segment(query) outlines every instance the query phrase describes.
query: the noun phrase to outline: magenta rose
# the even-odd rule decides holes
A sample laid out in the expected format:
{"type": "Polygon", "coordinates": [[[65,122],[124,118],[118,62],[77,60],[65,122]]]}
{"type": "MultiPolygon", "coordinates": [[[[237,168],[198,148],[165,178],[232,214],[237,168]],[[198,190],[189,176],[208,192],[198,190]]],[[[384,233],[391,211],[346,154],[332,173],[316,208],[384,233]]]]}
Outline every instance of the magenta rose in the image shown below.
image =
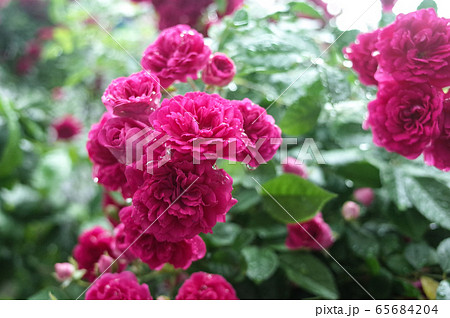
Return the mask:
{"type": "Polygon", "coordinates": [[[346,56],[352,63],[352,68],[357,72],[359,76],[359,80],[365,85],[377,85],[378,83],[374,76],[377,70],[378,66],[378,61],[374,55],[377,50],[376,46],[379,30],[369,33],[363,33],[358,35],[355,43],[353,43],[348,47],[343,50],[343,51],[346,56]]]}
{"type": "Polygon", "coordinates": [[[202,73],[202,79],[204,83],[208,85],[219,86],[226,86],[231,82],[234,77],[236,73],[236,69],[233,61],[226,55],[222,53],[215,53],[210,59],[208,63],[202,73]]]}
{"type": "Polygon", "coordinates": [[[383,11],[386,12],[391,12],[397,1],[398,0],[381,0],[382,6],[383,11]]]}
{"type": "Polygon", "coordinates": [[[71,140],[81,132],[82,127],[82,123],[76,118],[70,115],[66,116],[58,119],[53,122],[52,126],[56,133],[56,138],[59,140],[64,140],[68,141],[71,140]]]}
{"type": "MultiPolygon", "coordinates": [[[[146,129],[150,129],[146,125],[130,118],[114,117],[108,119],[98,133],[98,143],[102,146],[110,151],[121,164],[131,164],[126,162],[127,140],[133,140],[133,137],[138,136],[146,129]]],[[[135,148],[130,152],[135,154],[135,148]]],[[[135,143],[127,142],[135,146],[135,143]]]]}
{"type": "Polygon", "coordinates": [[[178,25],[162,31],[157,40],[145,50],[141,63],[143,69],[157,75],[160,80],[161,86],[165,88],[169,87],[174,81],[186,82],[188,77],[193,79],[197,79],[197,73],[202,70],[208,61],[211,51],[208,46],[204,44],[203,36],[187,25],[178,25]]]}
{"type": "MultiPolygon", "coordinates": [[[[215,159],[220,157],[227,158],[231,152],[237,152],[241,151],[245,148],[243,129],[243,121],[241,112],[229,101],[216,94],[211,95],[201,92],[191,92],[181,96],[177,96],[169,100],[164,100],[160,108],[150,115],[149,119],[155,130],[161,132],[170,136],[168,143],[172,149],[184,154],[193,154],[196,159],[215,159]]],[[[261,121],[266,120],[265,116],[261,121]]]]}
{"type": "Polygon", "coordinates": [[[176,300],[237,300],[236,292],[229,282],[227,282],[225,278],[220,275],[201,272],[196,272],[191,275],[189,279],[186,280],[180,288],[176,297],[176,300]]]}
{"type": "Polygon", "coordinates": [[[300,225],[296,223],[287,225],[288,232],[288,236],[286,240],[286,246],[291,249],[298,249],[305,248],[303,249],[321,250],[323,246],[323,248],[328,248],[333,244],[334,240],[331,229],[327,223],[323,220],[321,212],[312,219],[308,221],[300,223],[300,225]]]}
{"type": "Polygon", "coordinates": [[[255,104],[247,98],[241,101],[232,101],[232,104],[241,112],[243,119],[243,131],[247,138],[247,146],[241,152],[237,151],[236,159],[253,167],[256,167],[263,163],[265,163],[272,159],[281,144],[281,129],[276,125],[273,117],[267,114],[266,110],[260,106],[255,104]]]}
{"type": "Polygon", "coordinates": [[[366,124],[372,128],[374,143],[380,147],[384,147],[389,151],[398,153],[409,159],[415,159],[420,155],[431,140],[439,132],[438,123],[438,119],[441,114],[443,105],[443,92],[427,84],[421,84],[411,85],[394,82],[380,84],[377,99],[369,103],[369,116],[366,124]]]}
{"type": "Polygon", "coordinates": [[[108,273],[101,276],[89,289],[86,293],[86,300],[153,300],[148,287],[146,284],[139,285],[138,280],[132,272],[125,271],[121,273],[113,274],[108,273]]]}
{"type": "Polygon", "coordinates": [[[437,17],[434,9],[424,9],[404,15],[402,14],[398,15],[395,22],[381,30],[379,34],[376,46],[379,52],[378,59],[380,72],[375,76],[378,81],[386,81],[392,78],[397,81],[406,81],[416,83],[430,83],[438,88],[442,88],[450,85],[450,33],[449,20],[437,17]]]}
{"type": "Polygon", "coordinates": [[[132,207],[121,209],[120,216],[123,222],[124,238],[123,244],[129,246],[133,254],[149,266],[152,270],[160,270],[166,263],[170,263],[176,268],[188,269],[192,262],[204,257],[206,252],[206,246],[202,239],[198,236],[187,240],[183,240],[176,242],[161,241],[156,240],[154,236],[146,232],[142,234],[146,229],[142,229],[135,221],[132,214],[132,207]]]}
{"type": "Polygon", "coordinates": [[[153,174],[148,177],[133,197],[132,219],[144,230],[151,225],[146,233],[154,235],[157,240],[162,241],[176,242],[185,239],[190,239],[201,233],[211,233],[216,222],[224,222],[226,213],[237,201],[232,198],[232,180],[225,171],[213,168],[211,162],[203,161],[198,164],[192,164],[192,158],[170,162],[155,170],[153,174]]]}
{"type": "Polygon", "coordinates": [[[201,19],[207,9],[215,0],[153,0],[152,2],[155,9],[159,16],[159,29],[162,30],[180,24],[188,25],[194,28],[200,27],[201,19]]]}
{"type": "Polygon", "coordinates": [[[112,250],[111,246],[113,241],[112,235],[106,230],[99,226],[97,226],[81,234],[78,239],[78,243],[73,250],[73,258],[77,261],[79,269],[85,269],[86,272],[83,278],[92,281],[96,278],[95,267],[101,256],[106,253],[112,256],[112,250]]]}
{"type": "Polygon", "coordinates": [[[106,90],[102,98],[102,100],[107,110],[117,116],[123,117],[132,118],[146,122],[149,114],[158,107],[161,97],[159,80],[155,75],[145,71],[141,71],[141,72],[133,74],[128,77],[123,77],[113,80],[106,90]]]}
{"type": "Polygon", "coordinates": [[[282,164],[282,168],[284,173],[288,173],[297,175],[305,179],[309,178],[308,177],[308,173],[306,169],[305,165],[297,161],[295,158],[291,157],[287,157],[285,162],[283,163],[282,164]]]}
{"type": "Polygon", "coordinates": [[[425,149],[424,153],[425,161],[428,164],[434,166],[439,169],[445,171],[450,171],[450,92],[445,97],[444,105],[444,109],[442,114],[440,118],[440,135],[436,139],[432,140],[431,145],[425,149]]]}

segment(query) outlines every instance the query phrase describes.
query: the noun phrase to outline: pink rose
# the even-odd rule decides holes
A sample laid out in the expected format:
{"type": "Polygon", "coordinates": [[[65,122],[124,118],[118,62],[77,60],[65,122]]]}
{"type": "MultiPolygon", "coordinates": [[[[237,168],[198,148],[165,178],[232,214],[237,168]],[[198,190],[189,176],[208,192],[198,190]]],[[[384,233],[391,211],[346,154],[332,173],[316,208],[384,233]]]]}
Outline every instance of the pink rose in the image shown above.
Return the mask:
{"type": "Polygon", "coordinates": [[[121,223],[114,228],[114,236],[112,244],[112,252],[114,257],[119,257],[123,260],[130,262],[137,258],[135,254],[133,253],[131,244],[133,243],[134,239],[132,241],[128,240],[128,234],[127,236],[128,231],[125,228],[125,224],[121,223]]]}
{"type": "Polygon", "coordinates": [[[113,80],[106,90],[102,98],[102,100],[107,110],[117,116],[131,118],[146,122],[149,114],[158,107],[161,97],[159,80],[155,75],[145,71],[141,71],[141,72],[133,74],[128,77],[123,77],[113,80]]]}
{"type": "Polygon", "coordinates": [[[283,172],[285,173],[289,173],[297,175],[305,179],[309,178],[308,177],[308,173],[304,164],[298,162],[295,158],[291,157],[287,157],[285,163],[282,163],[283,172]]]}
{"type": "Polygon", "coordinates": [[[243,121],[241,112],[229,101],[216,94],[211,95],[201,92],[192,92],[181,96],[177,96],[169,100],[164,100],[160,108],[150,115],[149,119],[155,130],[166,134],[172,137],[167,141],[171,148],[183,154],[190,154],[194,153],[194,157],[200,159],[215,159],[219,157],[226,158],[235,151],[239,152],[245,147],[243,129],[243,121]]]}
{"type": "Polygon", "coordinates": [[[207,8],[215,1],[211,0],[152,0],[153,5],[159,16],[159,29],[162,30],[180,24],[185,24],[195,28],[200,26],[202,15],[207,12],[207,8]]]}
{"type": "Polygon", "coordinates": [[[345,202],[342,208],[342,214],[345,220],[353,220],[358,218],[360,214],[360,206],[356,203],[352,201],[348,201],[346,202],[345,202]]]}
{"type": "Polygon", "coordinates": [[[424,9],[404,15],[402,14],[398,15],[395,22],[380,31],[376,46],[379,51],[378,59],[381,72],[375,76],[380,81],[388,81],[391,77],[397,81],[406,81],[416,83],[430,83],[438,88],[442,88],[450,85],[450,33],[449,20],[437,17],[434,9],[424,9]]]}
{"type": "Polygon", "coordinates": [[[434,166],[439,169],[445,171],[450,171],[450,92],[445,97],[444,105],[444,109],[442,114],[440,118],[440,129],[441,133],[437,138],[433,140],[430,146],[426,148],[424,152],[425,162],[430,165],[434,166]]]}
{"type": "Polygon", "coordinates": [[[443,105],[443,92],[427,84],[406,85],[395,82],[390,82],[381,84],[377,95],[377,99],[368,104],[369,116],[367,123],[372,129],[374,143],[379,146],[384,147],[389,151],[396,152],[404,156],[409,159],[414,159],[420,155],[434,136],[439,133],[438,124],[438,119],[441,114],[443,105]]]}
{"type": "Polygon", "coordinates": [[[56,263],[55,265],[55,269],[56,277],[58,281],[63,282],[71,278],[74,272],[75,272],[75,268],[72,264],[68,263],[56,263]]]}
{"type": "Polygon", "coordinates": [[[359,80],[365,85],[377,85],[378,83],[374,76],[377,70],[378,66],[378,62],[375,56],[377,39],[380,30],[375,30],[374,32],[368,33],[363,33],[358,35],[355,43],[353,43],[348,47],[343,50],[343,51],[346,56],[352,63],[352,68],[357,72],[359,76],[359,80]]]}
{"type": "Polygon", "coordinates": [[[141,63],[143,69],[151,72],[157,75],[160,80],[162,87],[167,88],[175,81],[186,82],[188,77],[193,79],[197,79],[197,73],[205,66],[208,61],[211,51],[203,42],[203,36],[187,25],[179,25],[163,30],[156,41],[145,50],[141,63]]]}
{"type": "Polygon", "coordinates": [[[53,129],[56,131],[57,139],[60,140],[71,140],[77,135],[81,132],[82,127],[82,123],[76,118],[70,115],[57,119],[52,125],[53,129]]]}
{"type": "Polygon", "coordinates": [[[96,182],[104,186],[106,190],[111,191],[117,191],[121,190],[124,185],[126,185],[127,181],[125,174],[125,165],[117,162],[109,165],[105,165],[99,164],[94,163],[93,168],[93,177],[96,182]]]}
{"type": "Polygon", "coordinates": [[[204,83],[208,85],[221,86],[226,86],[231,82],[234,77],[236,73],[236,69],[233,61],[226,55],[222,53],[215,53],[209,60],[209,61],[202,73],[202,79],[204,83]]]}
{"type": "Polygon", "coordinates": [[[323,248],[328,248],[333,244],[334,240],[331,229],[327,223],[323,220],[321,212],[312,219],[308,221],[300,223],[300,225],[296,223],[287,225],[288,232],[288,236],[286,240],[286,246],[291,249],[298,249],[302,248],[316,250],[321,250],[323,246],[323,248]]]}
{"type": "Polygon", "coordinates": [[[366,206],[370,206],[374,199],[374,193],[373,189],[369,188],[359,188],[354,191],[353,195],[356,201],[360,202],[361,203],[366,206]]]}
{"type": "Polygon", "coordinates": [[[201,272],[197,272],[192,274],[190,278],[186,280],[180,288],[176,297],[176,300],[237,300],[236,292],[229,282],[226,281],[225,278],[220,275],[201,272]]]}
{"type": "Polygon", "coordinates": [[[136,276],[131,272],[126,271],[118,274],[110,274],[108,273],[101,276],[89,289],[86,293],[86,300],[153,300],[148,287],[146,284],[139,285],[136,276]]]}
{"type": "Polygon", "coordinates": [[[170,162],[155,170],[153,174],[148,176],[144,183],[135,194],[133,198],[133,204],[132,217],[135,223],[139,225],[141,229],[145,229],[151,225],[146,233],[154,235],[157,240],[162,241],[176,242],[185,239],[193,238],[201,232],[210,234],[216,222],[224,222],[226,213],[237,201],[232,198],[232,180],[224,170],[212,168],[212,162],[204,161],[194,165],[191,158],[174,162],[170,162]]]}
{"type": "Polygon", "coordinates": [[[382,4],[383,11],[386,12],[391,12],[397,1],[398,0],[381,0],[382,4]]]}
{"type": "MultiPolygon", "coordinates": [[[[139,136],[144,129],[148,129],[148,126],[142,123],[129,118],[114,117],[108,119],[98,133],[98,143],[102,146],[110,151],[121,164],[126,164],[126,152],[127,140],[132,140],[133,136],[139,136]]],[[[132,149],[131,153],[136,153],[132,149]]]]}
{"type": "Polygon", "coordinates": [[[78,239],[78,243],[73,250],[73,258],[77,261],[79,269],[86,269],[85,279],[92,281],[95,279],[95,265],[104,253],[112,254],[111,243],[112,245],[113,238],[109,232],[101,227],[97,226],[81,234],[78,239]]]}
{"type": "Polygon", "coordinates": [[[124,235],[126,245],[130,246],[130,249],[135,256],[139,258],[153,270],[160,270],[166,263],[170,263],[176,268],[188,269],[192,262],[200,259],[204,257],[206,252],[206,245],[198,235],[191,239],[183,240],[176,242],[161,241],[156,240],[154,236],[146,233],[140,236],[145,230],[135,223],[132,214],[132,208],[124,208],[120,213],[125,236],[124,235]]]}
{"type": "Polygon", "coordinates": [[[232,101],[233,105],[241,112],[243,119],[243,131],[248,139],[247,142],[247,147],[240,152],[238,151],[236,157],[237,161],[241,161],[253,167],[256,167],[271,160],[277,151],[281,144],[281,131],[279,127],[275,125],[275,121],[273,117],[267,114],[265,109],[260,106],[255,104],[247,98],[241,101],[232,101]]]}

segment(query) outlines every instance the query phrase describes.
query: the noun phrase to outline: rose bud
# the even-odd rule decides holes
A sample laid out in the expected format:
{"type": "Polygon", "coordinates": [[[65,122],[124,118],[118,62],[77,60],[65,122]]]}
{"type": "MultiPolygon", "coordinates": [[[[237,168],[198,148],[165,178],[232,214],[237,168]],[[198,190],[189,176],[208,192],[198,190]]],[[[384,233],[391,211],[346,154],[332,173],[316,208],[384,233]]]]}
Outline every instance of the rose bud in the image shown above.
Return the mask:
{"type": "Polygon", "coordinates": [[[368,206],[373,202],[374,198],[374,191],[370,188],[359,188],[354,191],[353,195],[356,201],[357,201],[363,204],[363,205],[368,206]]]}
{"type": "Polygon", "coordinates": [[[282,168],[284,173],[289,173],[297,175],[305,179],[308,178],[308,174],[305,165],[297,161],[295,158],[291,157],[287,157],[285,161],[285,162],[282,163],[282,168]]]}
{"type": "Polygon", "coordinates": [[[74,272],[75,272],[75,268],[74,265],[71,264],[66,262],[67,263],[56,263],[55,265],[55,269],[56,279],[61,282],[65,281],[71,278],[74,272]]]}
{"type": "Polygon", "coordinates": [[[346,202],[345,202],[342,208],[342,214],[345,220],[350,221],[348,220],[353,220],[358,218],[360,214],[360,206],[356,203],[352,201],[348,201],[346,202]]]}
{"type": "Polygon", "coordinates": [[[215,53],[210,59],[206,67],[202,73],[202,79],[204,83],[208,85],[219,86],[226,86],[231,82],[234,77],[236,73],[236,69],[233,61],[226,55],[222,53],[215,53]]]}

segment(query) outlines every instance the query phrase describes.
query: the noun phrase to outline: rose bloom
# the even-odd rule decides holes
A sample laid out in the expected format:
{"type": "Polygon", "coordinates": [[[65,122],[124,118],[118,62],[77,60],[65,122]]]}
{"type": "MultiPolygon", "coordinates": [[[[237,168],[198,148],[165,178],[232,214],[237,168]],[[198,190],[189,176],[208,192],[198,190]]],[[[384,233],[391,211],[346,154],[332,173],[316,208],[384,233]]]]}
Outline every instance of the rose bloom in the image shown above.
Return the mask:
{"type": "Polygon", "coordinates": [[[224,222],[226,213],[237,201],[232,198],[232,179],[224,170],[214,169],[210,161],[202,161],[198,164],[193,164],[192,157],[167,163],[154,171],[153,175],[149,174],[146,180],[133,197],[133,203],[132,218],[143,230],[150,226],[146,233],[154,235],[157,240],[162,241],[176,242],[185,239],[190,239],[201,233],[211,233],[216,222],[224,222]]]}
{"type": "Polygon", "coordinates": [[[106,230],[99,226],[98,226],[82,233],[78,238],[78,242],[73,251],[73,258],[77,261],[79,269],[85,269],[86,271],[84,278],[92,282],[95,278],[95,265],[103,254],[107,253],[112,256],[112,251],[111,246],[113,239],[112,235],[106,230]]]}
{"type": "Polygon", "coordinates": [[[282,163],[282,168],[284,173],[289,173],[297,175],[305,179],[309,178],[308,177],[308,173],[306,169],[305,165],[297,161],[295,158],[291,157],[287,157],[285,163],[282,163]]]}
{"type": "Polygon", "coordinates": [[[183,24],[191,26],[192,28],[196,28],[200,26],[202,16],[203,16],[207,9],[214,1],[212,0],[152,0],[153,5],[159,16],[159,29],[163,30],[167,28],[172,27],[178,24],[183,24]]]}
{"type": "Polygon", "coordinates": [[[123,225],[124,240],[120,243],[124,246],[131,246],[130,249],[136,257],[140,258],[145,263],[153,270],[160,270],[166,263],[170,263],[176,268],[188,269],[192,262],[204,257],[206,252],[206,246],[202,239],[198,236],[187,240],[183,240],[176,242],[161,241],[156,240],[154,236],[146,232],[142,234],[146,229],[142,229],[135,221],[132,214],[132,207],[121,209],[120,215],[123,225]]]}
{"type": "Polygon", "coordinates": [[[87,150],[89,157],[94,164],[93,167],[93,178],[97,180],[98,183],[103,185],[108,191],[113,191],[120,190],[124,184],[126,184],[127,180],[125,176],[125,165],[121,164],[115,156],[111,152],[111,151],[99,142],[99,134],[105,124],[112,116],[109,112],[105,112],[99,122],[93,125],[88,135],[87,150]]]}
{"type": "Polygon", "coordinates": [[[86,293],[86,300],[153,300],[148,287],[146,284],[139,285],[136,276],[131,272],[126,271],[118,274],[110,274],[108,273],[101,276],[89,289],[86,293]]]}
{"type": "MultiPolygon", "coordinates": [[[[131,140],[135,136],[139,136],[144,129],[149,128],[146,125],[130,118],[113,117],[108,119],[98,133],[98,143],[105,148],[109,150],[120,163],[125,164],[126,162],[126,152],[127,140],[131,140]]],[[[135,153],[134,148],[132,153],[135,153]]],[[[135,146],[134,142],[132,146],[135,146]]]]}
{"type": "Polygon", "coordinates": [[[352,63],[352,68],[357,72],[359,76],[359,80],[365,85],[377,85],[378,81],[374,77],[378,67],[378,61],[374,55],[377,50],[376,48],[377,38],[379,33],[379,29],[370,33],[363,33],[358,35],[355,43],[353,43],[348,47],[343,50],[343,51],[346,56],[352,63]]]}
{"type": "Polygon", "coordinates": [[[391,12],[397,1],[398,0],[381,0],[382,4],[382,8],[384,12],[391,12]]]}
{"type": "Polygon", "coordinates": [[[226,158],[234,152],[238,152],[243,150],[245,146],[243,139],[245,137],[243,133],[243,121],[241,112],[229,101],[216,94],[211,95],[201,92],[192,92],[181,96],[177,96],[169,100],[164,100],[160,108],[150,115],[149,120],[156,131],[163,132],[171,137],[168,142],[171,148],[183,154],[193,154],[195,158],[202,159],[216,159],[219,157],[226,158]]]}
{"type": "Polygon", "coordinates": [[[186,82],[188,77],[193,79],[197,79],[197,73],[205,66],[208,61],[211,51],[204,43],[202,35],[187,25],[178,25],[162,31],[156,41],[145,50],[141,63],[143,69],[149,71],[158,76],[162,87],[167,88],[175,81],[186,82]]]}
{"type": "Polygon", "coordinates": [[[402,14],[398,15],[394,23],[382,29],[379,34],[376,46],[379,51],[378,59],[381,72],[375,76],[380,81],[386,81],[392,78],[397,81],[406,81],[416,83],[422,83],[429,82],[438,88],[442,88],[450,85],[450,33],[449,20],[437,17],[434,9],[424,9],[404,15],[402,14]]]}
{"type": "Polygon", "coordinates": [[[437,138],[433,140],[430,146],[425,149],[424,155],[426,163],[444,171],[450,171],[450,93],[447,93],[444,103],[444,110],[440,118],[440,129],[441,133],[437,138]]]}
{"type": "Polygon", "coordinates": [[[68,115],[60,118],[53,122],[52,126],[56,133],[56,138],[59,140],[63,140],[67,141],[71,140],[81,132],[82,127],[82,123],[76,118],[71,115],[68,115]]]}
{"type": "Polygon", "coordinates": [[[300,249],[302,248],[316,250],[321,250],[323,246],[323,248],[328,248],[333,244],[334,240],[331,229],[327,223],[323,219],[321,213],[318,213],[314,218],[308,221],[300,223],[300,225],[296,223],[287,225],[288,232],[288,236],[286,240],[286,246],[291,249],[300,249]]]}
{"type": "Polygon", "coordinates": [[[226,55],[222,53],[215,53],[210,59],[207,65],[202,73],[202,79],[204,83],[208,85],[221,86],[225,86],[229,84],[232,80],[236,73],[236,69],[233,61],[226,55]]]}
{"type": "Polygon", "coordinates": [[[176,297],[176,300],[237,300],[236,292],[229,282],[226,281],[225,278],[220,275],[201,272],[197,272],[192,274],[190,278],[186,280],[180,288],[176,297]]]}
{"type": "Polygon", "coordinates": [[[276,125],[273,117],[267,114],[266,110],[260,106],[255,104],[247,98],[241,101],[232,101],[233,105],[241,112],[243,119],[243,131],[248,139],[246,148],[244,148],[240,153],[238,150],[236,157],[237,161],[241,161],[253,167],[256,167],[271,160],[277,151],[281,144],[281,129],[276,125]]]}
{"type": "Polygon", "coordinates": [[[132,118],[146,122],[148,115],[158,107],[161,97],[159,80],[157,76],[146,71],[141,71],[141,72],[133,74],[128,77],[123,77],[113,80],[106,90],[102,98],[102,100],[107,110],[117,116],[131,118],[132,118]]]}
{"type": "Polygon", "coordinates": [[[380,85],[376,100],[370,102],[368,107],[369,113],[367,123],[372,129],[374,143],[380,147],[384,147],[389,151],[398,153],[409,159],[415,159],[420,155],[431,140],[439,132],[438,123],[438,119],[441,114],[443,105],[443,92],[427,84],[408,85],[395,82],[391,82],[380,85]]]}

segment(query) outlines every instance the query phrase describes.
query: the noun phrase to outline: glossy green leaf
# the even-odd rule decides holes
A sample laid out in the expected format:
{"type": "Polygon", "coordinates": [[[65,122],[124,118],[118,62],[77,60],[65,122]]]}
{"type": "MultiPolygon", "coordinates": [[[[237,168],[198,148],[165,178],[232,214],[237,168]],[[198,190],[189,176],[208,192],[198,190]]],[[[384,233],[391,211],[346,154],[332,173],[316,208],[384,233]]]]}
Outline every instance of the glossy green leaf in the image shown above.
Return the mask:
{"type": "Polygon", "coordinates": [[[265,183],[261,191],[265,204],[266,211],[274,218],[284,223],[289,223],[302,222],[312,218],[324,205],[326,202],[335,197],[335,194],[329,192],[302,178],[292,174],[284,174],[265,183]]]}
{"type": "Polygon", "coordinates": [[[311,254],[302,252],[294,252],[280,255],[280,265],[284,270],[289,279],[300,287],[315,295],[322,297],[325,299],[338,299],[338,290],[337,290],[333,275],[326,265],[324,265],[321,261],[311,254]]]}
{"type": "Polygon", "coordinates": [[[437,251],[438,261],[441,267],[444,272],[450,272],[450,238],[447,238],[440,243],[437,249],[437,251]]]}
{"type": "Polygon", "coordinates": [[[247,269],[246,273],[248,277],[256,283],[260,283],[266,280],[271,277],[276,270],[278,266],[278,258],[276,254],[270,249],[266,248],[261,248],[253,246],[248,246],[241,251],[247,264],[247,269]]]}

